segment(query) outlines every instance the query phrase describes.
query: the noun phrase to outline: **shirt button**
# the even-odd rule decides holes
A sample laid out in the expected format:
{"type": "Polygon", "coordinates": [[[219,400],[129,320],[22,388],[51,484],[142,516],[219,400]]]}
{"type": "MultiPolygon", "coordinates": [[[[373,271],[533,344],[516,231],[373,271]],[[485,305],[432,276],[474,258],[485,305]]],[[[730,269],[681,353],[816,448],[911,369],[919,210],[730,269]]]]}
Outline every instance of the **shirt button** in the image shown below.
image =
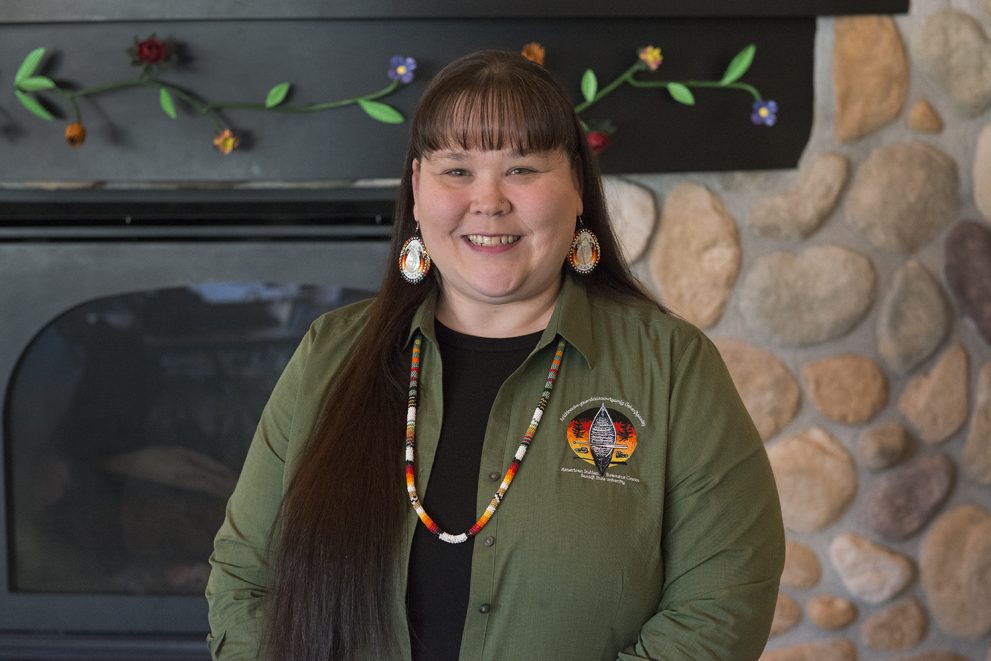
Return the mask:
{"type": "Polygon", "coordinates": [[[480,605],[478,609],[481,614],[485,614],[489,613],[490,609],[491,609],[490,604],[486,603],[484,603],[480,605]]]}
{"type": "Polygon", "coordinates": [[[494,544],[495,540],[496,539],[492,536],[488,536],[483,540],[483,544],[488,547],[492,546],[494,544]]]}
{"type": "Polygon", "coordinates": [[[499,472],[493,472],[489,474],[489,478],[491,481],[495,481],[499,480],[501,476],[499,472]]]}

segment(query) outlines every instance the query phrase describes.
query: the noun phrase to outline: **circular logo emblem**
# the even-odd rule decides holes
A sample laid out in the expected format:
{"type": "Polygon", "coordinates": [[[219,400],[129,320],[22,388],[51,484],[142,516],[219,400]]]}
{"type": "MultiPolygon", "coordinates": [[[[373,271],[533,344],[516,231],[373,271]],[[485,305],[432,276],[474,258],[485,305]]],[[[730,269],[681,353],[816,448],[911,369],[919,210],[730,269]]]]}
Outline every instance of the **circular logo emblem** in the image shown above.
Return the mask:
{"type": "Polygon", "coordinates": [[[626,463],[635,451],[637,443],[636,428],[625,415],[602,404],[597,408],[586,409],[573,418],[567,428],[567,440],[573,452],[582,460],[596,466],[600,475],[604,475],[609,467],[626,463]]]}

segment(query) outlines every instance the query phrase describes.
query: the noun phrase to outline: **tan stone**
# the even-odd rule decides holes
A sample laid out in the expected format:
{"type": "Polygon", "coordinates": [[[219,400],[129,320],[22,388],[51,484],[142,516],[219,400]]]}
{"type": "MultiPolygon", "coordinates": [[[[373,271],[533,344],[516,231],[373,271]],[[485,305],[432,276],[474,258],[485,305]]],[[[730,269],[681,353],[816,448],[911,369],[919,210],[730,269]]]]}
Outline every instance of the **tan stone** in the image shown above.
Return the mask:
{"type": "Polygon", "coordinates": [[[909,446],[910,441],[908,433],[902,425],[895,423],[885,423],[863,430],[857,437],[857,452],[858,458],[863,465],[872,470],[879,470],[887,468],[897,463],[905,454],[909,446]]]}
{"type": "Polygon", "coordinates": [[[973,412],[963,450],[963,466],[965,475],[972,480],[984,484],[991,484],[991,363],[986,363],[981,369],[978,377],[977,390],[973,412]]]}
{"type": "Polygon", "coordinates": [[[836,108],[836,134],[840,141],[851,142],[889,123],[899,116],[906,98],[908,85],[908,63],[903,42],[894,21],[890,16],[841,16],[835,21],[834,68],[834,84],[836,108]]]}
{"type": "Polygon", "coordinates": [[[603,177],[603,188],[613,230],[620,244],[621,249],[626,260],[631,263],[641,258],[645,251],[657,220],[657,205],[653,192],[644,186],[612,176],[603,177]]]}
{"type": "Polygon", "coordinates": [[[783,193],[763,197],[752,207],[747,219],[747,226],[757,234],[779,238],[800,239],[813,233],[833,210],[849,173],[849,162],[846,156],[839,154],[824,154],[802,168],[797,185],[783,193]]]}
{"type": "Polygon", "coordinates": [[[802,615],[801,608],[797,602],[787,595],[779,592],[769,635],[773,637],[796,626],[801,620],[802,615]]]}
{"type": "Polygon", "coordinates": [[[927,615],[917,599],[909,598],[898,602],[886,609],[869,617],[861,628],[863,641],[872,649],[879,651],[898,651],[910,649],[918,644],[925,635],[927,626],[927,615]]]}
{"type": "Polygon", "coordinates": [[[974,203],[986,221],[991,221],[991,122],[984,126],[979,135],[974,155],[972,180],[974,185],[974,203]]]}
{"type": "Polygon", "coordinates": [[[856,661],[857,657],[856,648],[850,640],[841,638],[829,640],[809,642],[797,645],[765,652],[759,657],[759,661],[856,661]]]}
{"type": "Polygon", "coordinates": [[[769,446],[768,454],[780,496],[783,519],[786,527],[797,532],[813,532],[821,529],[838,519],[853,499],[857,489],[857,477],[852,458],[843,446],[825,430],[813,427],[769,446]]]}
{"type": "Polygon", "coordinates": [[[834,420],[849,424],[859,424],[870,420],[885,404],[887,397],[887,379],[875,362],[863,356],[846,354],[809,363],[802,368],[803,379],[812,402],[824,415],[834,420]]]}
{"type": "MultiPolygon", "coordinates": [[[[908,657],[899,658],[897,661],[970,661],[970,660],[951,651],[930,651],[908,657]]],[[[986,660],[991,661],[991,659],[986,660]]]]}
{"type": "Polygon", "coordinates": [[[955,507],[934,521],[921,544],[919,554],[921,582],[931,614],[942,629],[951,635],[978,638],[991,631],[991,514],[979,507],[967,504],[955,507]]]}
{"type": "Polygon", "coordinates": [[[806,608],[809,619],[818,627],[825,630],[833,630],[842,628],[847,626],[857,618],[857,609],[854,603],[847,599],[833,595],[821,595],[811,599],[806,608]]]}
{"type": "Polygon", "coordinates": [[[821,577],[821,566],[815,551],[811,548],[788,538],[786,542],[784,570],[781,577],[781,585],[800,588],[807,588],[817,585],[821,577]]]}
{"type": "Polygon", "coordinates": [[[918,99],[912,106],[909,111],[907,117],[907,124],[914,131],[926,133],[938,133],[942,131],[944,127],[942,119],[938,113],[926,99],[918,99]]]}
{"type": "Polygon", "coordinates": [[[912,32],[912,48],[913,64],[931,80],[945,91],[958,110],[970,117],[977,117],[991,102],[991,43],[979,20],[968,12],[945,8],[927,15],[924,22],[912,32]]]}
{"type": "Polygon", "coordinates": [[[674,312],[702,328],[709,327],[720,318],[739,273],[741,258],[739,238],[735,223],[718,197],[703,186],[683,181],[667,196],[660,228],[650,258],[650,273],[660,288],[663,300],[674,312]]]}
{"type": "Polygon", "coordinates": [[[881,603],[891,598],[903,590],[912,581],[914,574],[912,566],[908,558],[891,549],[875,543],[856,533],[847,532],[839,535],[832,540],[829,551],[832,562],[837,570],[844,585],[851,594],[870,603],[881,603]]]}
{"type": "Polygon", "coordinates": [[[924,441],[935,444],[943,442],[959,429],[966,419],[968,406],[968,355],[962,345],[956,344],[945,350],[929,373],[914,377],[906,385],[899,402],[899,409],[924,441]]]}
{"type": "Polygon", "coordinates": [[[763,439],[769,440],[794,418],[800,403],[800,389],[797,381],[787,367],[773,355],[743,341],[729,338],[719,338],[715,342],[746,407],[763,439]]]}

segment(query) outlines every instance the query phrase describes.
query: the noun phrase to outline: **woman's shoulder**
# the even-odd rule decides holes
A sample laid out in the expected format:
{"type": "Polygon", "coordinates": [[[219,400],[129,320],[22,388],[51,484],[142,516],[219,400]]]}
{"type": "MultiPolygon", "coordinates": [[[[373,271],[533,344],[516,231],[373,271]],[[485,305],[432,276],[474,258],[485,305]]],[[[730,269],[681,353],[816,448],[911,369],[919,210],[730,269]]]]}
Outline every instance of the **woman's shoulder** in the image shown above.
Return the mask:
{"type": "Polygon", "coordinates": [[[600,319],[612,319],[614,326],[628,333],[660,339],[669,339],[688,343],[702,339],[707,339],[703,331],[691,323],[665,308],[655,300],[646,296],[615,296],[589,293],[589,304],[600,319]]]}
{"type": "Polygon", "coordinates": [[[374,298],[369,298],[339,307],[324,313],[318,317],[312,322],[310,330],[314,337],[325,337],[329,335],[335,335],[357,331],[364,327],[367,323],[374,298]]]}

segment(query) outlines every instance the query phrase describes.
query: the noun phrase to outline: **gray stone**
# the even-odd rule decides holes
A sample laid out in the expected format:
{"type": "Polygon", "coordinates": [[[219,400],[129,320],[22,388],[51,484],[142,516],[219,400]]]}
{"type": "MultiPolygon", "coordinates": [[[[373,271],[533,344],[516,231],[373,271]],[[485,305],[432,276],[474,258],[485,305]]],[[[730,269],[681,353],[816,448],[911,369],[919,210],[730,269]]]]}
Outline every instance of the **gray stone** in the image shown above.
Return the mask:
{"type": "Polygon", "coordinates": [[[810,642],[765,652],[760,656],[758,661],[856,661],[857,657],[856,648],[850,640],[841,638],[828,640],[810,642]]]}
{"type": "Polygon", "coordinates": [[[991,101],[991,45],[981,25],[973,16],[961,11],[945,9],[928,16],[920,28],[913,33],[911,41],[913,61],[932,81],[943,89],[961,112],[969,116],[975,116],[981,113],[991,101]]]}
{"type": "Polygon", "coordinates": [[[872,483],[863,500],[862,509],[867,525],[877,533],[891,540],[904,540],[922,528],[945,500],[953,484],[954,464],[945,454],[939,452],[919,456],[907,463],[878,476],[872,483]]]}
{"type": "Polygon", "coordinates": [[[918,99],[910,109],[906,120],[909,127],[914,131],[926,133],[938,133],[942,131],[944,127],[942,119],[938,113],[926,99],[918,99]]]}
{"type": "Polygon", "coordinates": [[[963,465],[965,475],[970,479],[983,484],[991,484],[991,363],[986,363],[979,372],[975,402],[967,436],[963,449],[963,465]]]}
{"type": "Polygon", "coordinates": [[[854,176],[846,201],[846,222],[878,248],[907,252],[913,251],[927,243],[951,220],[958,207],[959,180],[955,161],[937,148],[922,142],[878,147],[870,155],[854,176]]]}
{"type": "Polygon", "coordinates": [[[973,221],[962,221],[953,228],[946,239],[945,248],[945,272],[947,283],[964,315],[972,320],[986,343],[991,344],[991,231],[988,227],[973,221]]]}
{"type": "Polygon", "coordinates": [[[978,638],[991,631],[991,514],[975,505],[960,505],[950,510],[935,521],[923,540],[919,551],[921,582],[930,610],[940,627],[950,635],[978,638]]]}
{"type": "Polygon", "coordinates": [[[744,279],[739,292],[739,307],[748,326],[762,339],[783,346],[807,346],[839,337],[851,330],[862,318],[869,308],[875,294],[875,271],[869,259],[853,251],[836,245],[817,245],[805,249],[797,256],[784,252],[777,252],[758,258],[744,279]]]}
{"type": "Polygon", "coordinates": [[[857,476],[852,459],[843,446],[823,429],[813,427],[799,434],[782,440],[769,447],[768,454],[780,496],[783,519],[786,527],[796,532],[813,532],[821,529],[838,519],[853,499],[857,488],[857,476]]]}
{"type": "Polygon", "coordinates": [[[891,369],[900,374],[905,374],[929,357],[942,341],[952,325],[953,312],[941,286],[922,264],[913,259],[904,264],[895,272],[891,286],[881,302],[876,329],[879,355],[891,369]]]}
{"type": "Polygon", "coordinates": [[[643,256],[657,220],[657,205],[653,192],[648,188],[620,178],[609,176],[603,178],[603,188],[612,226],[624,256],[630,264],[643,256]]]}
{"type": "Polygon", "coordinates": [[[735,223],[718,197],[702,186],[688,182],[682,182],[667,196],[660,228],[650,259],[650,272],[660,288],[663,300],[672,310],[692,323],[705,329],[719,320],[734,285],[740,268],[741,254],[739,239],[735,223]]]}
{"type": "Polygon", "coordinates": [[[879,651],[899,651],[911,649],[917,645],[925,635],[927,627],[927,615],[917,599],[911,598],[899,601],[888,608],[869,617],[862,626],[862,638],[871,649],[879,651]]]}
{"type": "Polygon", "coordinates": [[[851,354],[814,361],[805,365],[801,370],[807,391],[815,407],[830,419],[847,424],[859,424],[870,420],[885,404],[887,397],[887,380],[880,368],[867,357],[851,354]]]}
{"type": "Polygon", "coordinates": [[[986,220],[991,221],[991,122],[984,126],[979,135],[975,151],[972,180],[974,184],[974,195],[975,205],[986,220]]]}
{"type": "Polygon", "coordinates": [[[956,344],[944,351],[930,372],[913,377],[906,385],[899,401],[899,410],[912,425],[922,440],[932,444],[943,442],[961,427],[966,419],[968,408],[968,356],[962,345],[956,344]]]}
{"type": "Polygon", "coordinates": [[[888,468],[899,462],[905,454],[910,442],[909,436],[904,427],[896,423],[885,423],[864,430],[858,435],[857,444],[857,454],[861,464],[872,470],[880,470],[888,468]]]}
{"type": "Polygon", "coordinates": [[[875,15],[837,17],[834,28],[834,64],[833,71],[836,117],[836,134],[840,141],[851,142],[889,123],[898,117],[906,99],[909,69],[904,47],[897,27],[892,17],[875,15]]]}
{"type": "Polygon", "coordinates": [[[821,577],[821,567],[817,556],[814,550],[791,539],[787,539],[786,544],[784,569],[780,580],[781,585],[799,588],[807,588],[817,585],[821,577]]]}
{"type": "Polygon", "coordinates": [[[869,603],[875,604],[884,602],[896,595],[910,584],[914,575],[913,568],[908,558],[893,550],[873,542],[855,533],[841,533],[831,542],[829,551],[832,562],[837,570],[844,585],[851,594],[869,603]]]}
{"type": "Polygon", "coordinates": [[[830,630],[840,629],[847,626],[857,618],[857,608],[855,604],[847,599],[833,595],[820,595],[809,601],[806,610],[809,618],[819,629],[830,630]]]}
{"type": "Polygon", "coordinates": [[[743,341],[729,338],[719,338],[715,342],[746,407],[763,439],[769,440],[794,418],[799,406],[801,397],[799,385],[788,368],[773,355],[743,341]]]}
{"type": "Polygon", "coordinates": [[[802,617],[801,608],[797,602],[786,594],[779,593],[777,599],[769,636],[772,637],[793,628],[800,622],[802,617]]]}
{"type": "Polygon", "coordinates": [[[849,163],[845,156],[838,154],[825,154],[801,169],[798,184],[786,192],[761,198],[752,208],[747,220],[748,227],[757,234],[777,238],[800,239],[813,233],[832,212],[848,175],[849,163]]]}

